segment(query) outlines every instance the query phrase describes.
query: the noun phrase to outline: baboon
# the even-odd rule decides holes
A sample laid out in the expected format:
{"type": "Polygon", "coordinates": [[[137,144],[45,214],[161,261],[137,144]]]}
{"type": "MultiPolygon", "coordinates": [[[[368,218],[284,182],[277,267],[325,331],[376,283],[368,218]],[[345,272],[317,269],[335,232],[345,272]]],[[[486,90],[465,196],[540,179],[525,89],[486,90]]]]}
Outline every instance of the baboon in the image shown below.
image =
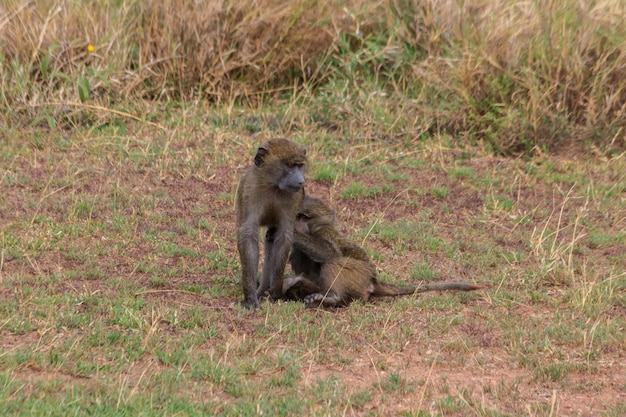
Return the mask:
{"type": "Polygon", "coordinates": [[[293,238],[295,220],[304,194],[306,154],[307,149],[285,139],[274,139],[266,142],[258,148],[253,165],[245,172],[238,186],[236,198],[238,250],[242,269],[242,284],[244,296],[244,306],[250,310],[259,306],[259,297],[269,296],[273,301],[283,296],[283,275],[293,238]],[[257,282],[259,255],[259,232],[261,227],[267,227],[264,249],[264,262],[258,289],[257,282]]]}
{"type": "Polygon", "coordinates": [[[290,261],[293,271],[298,275],[284,279],[283,285],[284,297],[290,299],[303,299],[308,308],[320,306],[329,307],[345,306],[354,300],[368,301],[371,297],[406,295],[425,292],[446,290],[469,291],[481,289],[485,287],[459,281],[438,282],[408,286],[399,286],[384,282],[378,281],[376,269],[370,258],[362,248],[342,235],[335,227],[335,213],[327,205],[317,198],[305,196],[296,221],[293,246],[290,261]]]}

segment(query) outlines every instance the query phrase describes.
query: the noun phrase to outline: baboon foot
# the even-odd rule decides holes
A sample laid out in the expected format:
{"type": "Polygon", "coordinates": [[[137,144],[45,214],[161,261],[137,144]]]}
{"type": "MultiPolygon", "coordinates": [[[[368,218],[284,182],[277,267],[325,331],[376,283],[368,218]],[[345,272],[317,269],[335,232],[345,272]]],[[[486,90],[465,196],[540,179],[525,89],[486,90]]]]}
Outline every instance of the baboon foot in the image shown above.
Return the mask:
{"type": "Polygon", "coordinates": [[[258,294],[259,302],[260,303],[268,301],[273,301],[273,300],[268,290],[263,292],[258,294]]]}
{"type": "Polygon", "coordinates": [[[254,310],[260,306],[259,300],[257,297],[253,297],[244,300],[243,305],[246,309],[250,310],[254,310]]]}
{"type": "Polygon", "coordinates": [[[320,306],[323,299],[324,299],[324,295],[320,293],[314,293],[312,294],[306,295],[304,298],[304,302],[307,308],[316,308],[320,306]]]}
{"type": "Polygon", "coordinates": [[[326,294],[318,293],[314,293],[308,295],[304,297],[304,301],[307,308],[316,308],[321,306],[328,307],[335,307],[341,304],[341,299],[335,294],[330,293],[326,294]]]}

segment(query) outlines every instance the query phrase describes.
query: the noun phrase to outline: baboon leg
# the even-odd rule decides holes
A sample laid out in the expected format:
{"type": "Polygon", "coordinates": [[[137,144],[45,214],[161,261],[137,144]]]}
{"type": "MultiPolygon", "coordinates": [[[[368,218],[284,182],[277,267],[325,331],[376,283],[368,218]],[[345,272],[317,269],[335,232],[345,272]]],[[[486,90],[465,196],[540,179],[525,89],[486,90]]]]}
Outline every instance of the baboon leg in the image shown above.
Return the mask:
{"type": "Polygon", "coordinates": [[[273,251],[274,236],[276,232],[276,227],[272,227],[267,230],[265,238],[264,249],[264,263],[262,273],[260,279],[259,286],[257,290],[257,295],[261,298],[266,298],[269,294],[270,287],[269,264],[270,253],[273,251]]]}
{"type": "Polygon", "coordinates": [[[287,300],[303,300],[308,295],[321,292],[323,290],[318,283],[303,274],[296,275],[298,276],[285,278],[283,282],[283,292],[284,290],[283,298],[287,300]]]}
{"type": "Polygon", "coordinates": [[[259,306],[259,302],[257,292],[257,282],[259,255],[258,238],[259,237],[251,235],[238,241],[238,249],[240,257],[240,261],[242,266],[242,277],[241,281],[244,294],[244,306],[248,309],[253,309],[259,306]]]}
{"type": "Polygon", "coordinates": [[[297,275],[295,276],[289,277],[285,277],[283,280],[283,294],[286,294],[290,289],[299,284],[303,281],[303,276],[301,275],[297,275]]]}
{"type": "Polygon", "coordinates": [[[267,230],[265,244],[265,255],[261,281],[258,291],[259,296],[263,296],[267,291],[272,300],[277,300],[283,297],[283,280],[284,272],[288,258],[291,240],[287,233],[282,229],[276,227],[272,227],[267,230]]]}

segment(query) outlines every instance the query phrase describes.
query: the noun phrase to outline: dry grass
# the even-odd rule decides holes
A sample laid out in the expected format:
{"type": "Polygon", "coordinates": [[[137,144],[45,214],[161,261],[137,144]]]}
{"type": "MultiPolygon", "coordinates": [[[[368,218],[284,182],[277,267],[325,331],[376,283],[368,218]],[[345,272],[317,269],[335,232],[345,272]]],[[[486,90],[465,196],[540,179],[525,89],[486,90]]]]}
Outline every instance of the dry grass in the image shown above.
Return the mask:
{"type": "Polygon", "coordinates": [[[163,2],[123,1],[114,6],[111,2],[93,1],[82,2],[58,1],[26,2],[10,1],[2,19],[0,42],[3,46],[5,64],[10,70],[12,61],[29,70],[28,81],[35,82],[49,98],[69,98],[75,91],[58,91],[64,75],[75,79],[82,75],[92,78],[91,88],[100,96],[157,98],[206,96],[215,97],[258,93],[272,84],[289,85],[290,72],[299,71],[298,77],[311,72],[317,58],[327,50],[332,40],[333,21],[327,19],[339,10],[308,0],[289,2],[266,0],[255,2],[192,2],[172,0],[163,2]],[[93,53],[88,51],[89,44],[94,47],[93,53]]]}
{"type": "Polygon", "coordinates": [[[621,80],[626,74],[626,56],[624,52],[624,31],[619,22],[626,18],[626,6],[620,1],[585,3],[567,1],[529,2],[503,1],[466,2],[460,9],[455,1],[438,2],[437,9],[440,14],[433,19],[440,32],[435,39],[442,48],[458,45],[451,54],[433,54],[429,48],[429,58],[414,66],[451,105],[452,115],[456,111],[458,119],[451,118],[450,114],[436,115],[445,130],[451,122],[459,123],[463,132],[477,131],[499,150],[516,151],[534,145],[571,146],[571,136],[588,139],[598,135],[608,135],[601,140],[606,144],[623,143],[626,90],[621,80]]]}
{"type": "Polygon", "coordinates": [[[377,140],[375,135],[390,128],[376,124],[376,107],[351,110],[374,125],[353,129],[346,121],[330,132],[323,125],[303,124],[312,108],[290,102],[255,110],[160,104],[147,117],[158,115],[159,126],[112,113],[109,123],[67,131],[17,130],[0,142],[0,329],[0,407],[7,416],[96,414],[100,416],[216,415],[225,416],[289,415],[526,416],[623,415],[626,258],[624,242],[626,173],[624,158],[573,161],[563,158],[501,158],[476,147],[450,148],[445,137],[409,144],[377,140]],[[311,160],[307,193],[328,199],[336,209],[341,230],[363,244],[375,260],[383,279],[399,282],[457,278],[490,285],[488,290],[466,294],[431,293],[422,296],[353,304],[349,308],[327,311],[306,310],[301,303],[268,303],[252,314],[242,308],[232,191],[258,140],[298,125],[291,138],[309,146],[311,160]],[[321,175],[328,165],[336,170],[333,176],[321,175]]]}
{"type": "Polygon", "coordinates": [[[510,1],[504,0],[438,1],[386,0],[374,3],[361,0],[321,2],[299,0],[286,3],[278,0],[201,2],[176,0],[143,2],[130,0],[115,2],[28,1],[8,0],[0,10],[0,92],[7,124],[27,124],[40,118],[55,126],[54,120],[68,111],[64,103],[94,101],[103,106],[116,106],[127,98],[209,100],[228,104],[236,100],[255,104],[257,98],[271,99],[289,91],[344,83],[351,95],[360,90],[384,92],[400,118],[423,121],[406,135],[448,133],[462,140],[482,141],[501,153],[521,153],[538,149],[570,148],[578,143],[597,144],[606,152],[624,148],[626,92],[622,79],[626,78],[626,27],[626,6],[619,0],[590,2],[566,1],[510,1]]]}

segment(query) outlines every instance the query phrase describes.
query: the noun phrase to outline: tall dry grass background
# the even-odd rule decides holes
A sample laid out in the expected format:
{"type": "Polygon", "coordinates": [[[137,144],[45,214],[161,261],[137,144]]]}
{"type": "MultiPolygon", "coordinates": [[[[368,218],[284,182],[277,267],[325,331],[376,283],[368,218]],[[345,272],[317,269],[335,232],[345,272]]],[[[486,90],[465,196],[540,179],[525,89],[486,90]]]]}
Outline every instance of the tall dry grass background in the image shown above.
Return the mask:
{"type": "Polygon", "coordinates": [[[5,0],[0,7],[0,86],[2,121],[7,126],[27,125],[41,118],[56,127],[58,113],[71,103],[85,103],[112,108],[127,100],[193,99],[219,103],[270,97],[285,91],[322,88],[332,81],[342,80],[352,89],[377,87],[412,121],[416,133],[446,132],[461,140],[482,140],[498,152],[514,154],[566,146],[574,142],[595,144],[606,151],[623,148],[626,119],[626,3],[622,0],[579,1],[575,0],[445,0],[317,1],[243,0],[192,2],[182,0],[144,1],[5,0]]]}

